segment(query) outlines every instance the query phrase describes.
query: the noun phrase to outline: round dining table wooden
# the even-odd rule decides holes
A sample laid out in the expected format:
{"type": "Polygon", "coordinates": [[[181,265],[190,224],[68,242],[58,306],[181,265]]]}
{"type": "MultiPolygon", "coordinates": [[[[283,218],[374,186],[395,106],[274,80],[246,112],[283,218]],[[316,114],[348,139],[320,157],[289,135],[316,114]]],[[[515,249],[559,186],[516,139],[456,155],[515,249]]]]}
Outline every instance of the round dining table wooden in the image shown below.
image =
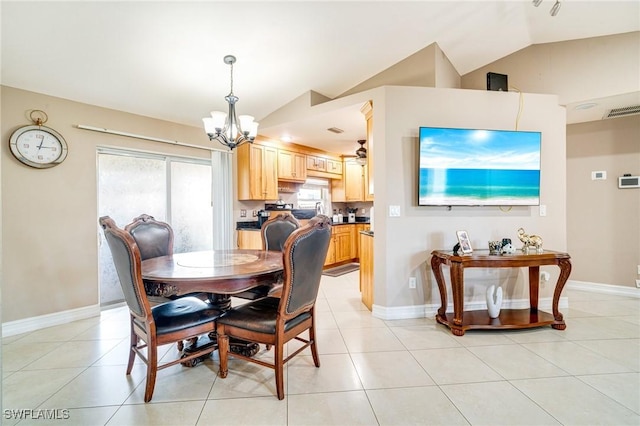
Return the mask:
{"type": "MultiPolygon", "coordinates": [[[[237,249],[233,250],[219,250],[178,253],[149,259],[142,261],[142,277],[147,295],[167,297],[183,295],[196,292],[209,293],[209,300],[215,308],[224,311],[231,309],[231,296],[261,285],[277,283],[282,280],[283,271],[282,252],[273,251],[237,249]]],[[[254,356],[259,350],[257,343],[233,340],[230,345],[232,351],[248,356],[254,356]]],[[[210,333],[208,342],[196,339],[185,351],[190,351],[205,345],[217,346],[216,333],[210,333]]],[[[204,359],[199,360],[187,366],[194,366],[204,359]]]]}
{"type": "Polygon", "coordinates": [[[152,258],[142,261],[142,277],[145,284],[145,288],[148,295],[166,297],[183,295],[195,292],[204,292],[212,295],[211,301],[218,308],[224,311],[230,309],[230,296],[261,285],[274,283],[280,280],[283,272],[282,252],[271,251],[240,249],[232,250],[219,250],[178,253],[160,257],[152,258]]]}

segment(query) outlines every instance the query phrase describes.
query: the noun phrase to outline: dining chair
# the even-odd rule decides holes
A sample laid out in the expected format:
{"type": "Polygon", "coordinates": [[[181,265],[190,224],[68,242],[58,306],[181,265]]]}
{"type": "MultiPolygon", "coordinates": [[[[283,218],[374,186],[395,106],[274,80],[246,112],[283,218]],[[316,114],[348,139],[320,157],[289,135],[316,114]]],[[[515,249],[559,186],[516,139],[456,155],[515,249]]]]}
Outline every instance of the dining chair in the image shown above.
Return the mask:
{"type": "MultiPolygon", "coordinates": [[[[301,226],[294,216],[288,213],[281,213],[271,217],[263,223],[260,230],[263,250],[276,251],[283,251],[284,244],[291,233],[301,226]]],[[[279,282],[259,286],[234,295],[236,297],[252,300],[279,293],[283,283],[279,282]]]]}
{"type": "Polygon", "coordinates": [[[216,328],[218,337],[220,364],[220,378],[226,378],[228,374],[228,356],[240,358],[275,370],[277,396],[280,400],[284,399],[283,368],[287,362],[309,346],[315,366],[320,368],[315,329],[315,306],[324,264],[331,237],[331,221],[326,215],[319,215],[310,220],[308,224],[292,232],[287,239],[283,247],[283,259],[284,277],[281,297],[265,297],[231,309],[218,319],[216,328]],[[230,337],[269,345],[275,347],[273,362],[249,357],[230,351],[230,337]],[[303,345],[284,359],[284,344],[293,339],[301,341],[303,345]],[[308,330],[308,338],[301,337],[308,330]]]}
{"type": "MultiPolygon", "coordinates": [[[[174,244],[174,236],[173,229],[168,223],[156,220],[153,216],[146,214],[143,214],[133,219],[133,221],[124,228],[133,238],[138,246],[141,256],[141,260],[173,254],[174,244]]],[[[153,294],[145,287],[151,303],[161,303],[181,297],[190,296],[194,296],[206,301],[209,299],[208,294],[199,292],[187,294],[182,296],[173,296],[165,297],[161,295],[153,294]]]]}
{"type": "MultiPolygon", "coordinates": [[[[124,229],[133,237],[140,251],[141,256],[141,260],[173,254],[174,244],[174,236],[173,229],[168,223],[156,220],[153,216],[146,214],[142,214],[134,219],[130,224],[126,225],[124,229]]],[[[166,297],[160,294],[155,294],[149,289],[157,287],[145,285],[145,291],[151,304],[155,305],[183,297],[197,297],[204,301],[209,301],[210,297],[207,293],[197,292],[179,296],[170,296],[166,297]]],[[[185,344],[181,340],[177,345],[178,350],[183,351],[185,344]]],[[[195,343],[196,339],[193,339],[186,344],[189,345],[195,343]]]]}
{"type": "Polygon", "coordinates": [[[134,239],[128,232],[119,228],[110,216],[102,216],[99,221],[110,249],[115,267],[130,314],[130,348],[126,375],[131,373],[136,355],[146,364],[147,368],[144,402],[149,402],[153,395],[157,371],[179,363],[190,366],[198,358],[205,356],[216,350],[212,343],[183,353],[181,358],[160,365],[158,357],[158,346],[176,343],[215,331],[215,320],[222,314],[209,304],[195,297],[184,297],[151,307],[146,295],[142,278],[140,250],[134,239]]]}

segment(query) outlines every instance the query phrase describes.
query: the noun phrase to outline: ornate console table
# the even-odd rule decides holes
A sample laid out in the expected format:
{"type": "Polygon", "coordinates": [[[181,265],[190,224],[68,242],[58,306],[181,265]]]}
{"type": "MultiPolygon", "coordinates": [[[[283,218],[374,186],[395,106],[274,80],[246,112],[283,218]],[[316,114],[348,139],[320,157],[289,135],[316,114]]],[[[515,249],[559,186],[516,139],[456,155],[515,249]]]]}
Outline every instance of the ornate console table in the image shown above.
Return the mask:
{"type": "Polygon", "coordinates": [[[567,327],[558,309],[558,305],[561,293],[571,271],[570,254],[547,250],[541,253],[528,253],[518,252],[514,254],[490,255],[488,250],[475,251],[471,254],[461,255],[455,255],[450,251],[436,250],[432,252],[431,264],[438,286],[441,298],[441,306],[438,310],[436,317],[437,322],[448,326],[454,335],[461,336],[469,329],[515,329],[535,327],[549,325],[555,329],[563,330],[567,327]],[[498,268],[528,267],[530,309],[502,309],[498,318],[490,318],[487,310],[469,311],[464,311],[464,269],[473,267],[498,268]],[[561,269],[555,288],[552,305],[552,314],[538,310],[539,278],[539,267],[545,265],[556,265],[561,269]],[[442,271],[442,265],[450,266],[453,304],[454,309],[453,313],[446,313],[447,303],[447,293],[442,271]]]}

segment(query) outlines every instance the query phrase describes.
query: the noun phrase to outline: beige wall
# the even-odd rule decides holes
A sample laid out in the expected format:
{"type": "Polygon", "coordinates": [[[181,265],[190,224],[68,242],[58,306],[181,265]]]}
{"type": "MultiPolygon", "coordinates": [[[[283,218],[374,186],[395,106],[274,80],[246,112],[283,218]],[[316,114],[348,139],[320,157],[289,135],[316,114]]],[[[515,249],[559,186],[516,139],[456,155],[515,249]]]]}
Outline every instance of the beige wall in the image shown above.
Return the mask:
{"type": "Polygon", "coordinates": [[[640,32],[622,34],[530,46],[467,74],[462,77],[462,87],[486,90],[486,72],[495,72],[509,75],[509,86],[517,88],[523,92],[557,94],[561,105],[579,101],[635,92],[640,90],[640,81],[638,74],[640,67],[640,32]]]}
{"type": "Polygon", "coordinates": [[[640,278],[636,267],[640,264],[640,189],[618,189],[618,177],[628,173],[640,176],[640,115],[572,125],[567,126],[567,177],[568,249],[572,256],[574,266],[571,279],[581,281],[635,287],[635,280],[640,278]],[[591,180],[591,171],[607,171],[607,180],[591,180]]]}
{"type": "MultiPolygon", "coordinates": [[[[450,211],[445,207],[418,207],[416,201],[417,151],[419,126],[433,126],[502,129],[515,130],[515,119],[519,106],[519,94],[473,90],[395,87],[388,86],[374,98],[374,138],[376,142],[376,158],[384,158],[384,165],[376,163],[374,169],[376,185],[375,202],[375,304],[383,316],[386,310],[439,303],[439,296],[428,265],[431,250],[450,249],[456,242],[456,229],[468,230],[473,247],[487,249],[487,241],[507,237],[519,243],[516,232],[519,227],[544,238],[544,248],[566,251],[566,204],[565,109],[558,105],[557,97],[552,95],[524,94],[525,109],[520,120],[519,130],[542,131],[541,186],[541,202],[547,206],[547,217],[540,217],[538,207],[515,207],[510,210],[496,207],[453,207],[450,211]],[[389,205],[401,206],[401,218],[388,217],[389,205]],[[416,276],[420,284],[416,290],[408,289],[409,276],[416,276]]],[[[504,284],[508,299],[528,299],[527,275],[520,270],[488,271],[477,269],[466,272],[467,282],[466,301],[483,300],[486,284],[490,282],[504,284]]],[[[541,297],[551,297],[552,285],[541,288],[541,297]]],[[[548,267],[548,271],[556,278],[559,268],[548,267]]]]}
{"type": "MultiPolygon", "coordinates": [[[[630,211],[611,208],[622,202],[621,197],[634,197],[612,190],[599,202],[590,190],[600,191],[617,183],[617,174],[626,168],[628,173],[640,173],[638,162],[640,133],[621,118],[573,125],[567,126],[567,142],[572,151],[568,171],[568,246],[573,259],[571,279],[595,283],[634,286],[640,257],[640,232],[636,231],[623,250],[618,250],[618,238],[626,233],[619,229],[621,220],[627,218],[633,230],[639,227],[637,199],[630,211]],[[590,181],[590,172],[605,167],[610,169],[610,178],[604,186],[590,181]],[[632,154],[624,157],[615,152],[624,152],[632,154]],[[594,222],[588,222],[585,217],[594,217],[594,222]],[[583,231],[591,226],[591,230],[586,236],[583,231]],[[612,258],[616,250],[620,257],[612,258]],[[635,167],[627,165],[635,160],[635,167]]],[[[639,91],[640,49],[640,32],[530,46],[462,77],[463,88],[486,89],[486,73],[490,71],[509,74],[509,85],[524,91],[542,93],[557,93],[561,104],[639,91]]]]}
{"type": "Polygon", "coordinates": [[[78,129],[74,125],[82,124],[168,139],[198,145],[209,143],[203,129],[176,124],[65,100],[3,86],[1,93],[2,113],[1,144],[2,244],[2,321],[6,322],[90,306],[98,304],[98,282],[97,249],[98,239],[97,210],[96,149],[100,146],[109,146],[195,157],[210,157],[209,151],[104,134],[78,129]],[[41,109],[49,115],[49,121],[45,124],[61,133],[69,144],[69,154],[64,163],[51,169],[39,170],[24,166],[15,159],[8,149],[8,141],[12,132],[21,126],[31,124],[27,116],[32,109],[41,109]]]}
{"type": "Polygon", "coordinates": [[[343,97],[385,85],[420,87],[442,87],[459,88],[461,83],[460,76],[437,44],[433,43],[354,87],[337,97],[343,97]]]}

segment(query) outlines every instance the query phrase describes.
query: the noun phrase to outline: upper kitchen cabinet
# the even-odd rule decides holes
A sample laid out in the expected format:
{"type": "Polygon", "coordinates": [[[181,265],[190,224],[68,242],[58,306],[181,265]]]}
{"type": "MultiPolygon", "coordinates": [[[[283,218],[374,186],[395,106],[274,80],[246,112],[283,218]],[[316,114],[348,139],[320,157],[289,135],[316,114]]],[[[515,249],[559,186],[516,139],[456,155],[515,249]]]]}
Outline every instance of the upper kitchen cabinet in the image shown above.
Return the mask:
{"type": "Polygon", "coordinates": [[[352,202],[373,201],[373,196],[369,196],[366,192],[366,185],[368,173],[368,169],[366,165],[362,166],[358,164],[352,159],[346,159],[343,165],[344,171],[342,180],[332,180],[331,188],[332,196],[332,201],[337,202],[352,202]]]}
{"type": "Polygon", "coordinates": [[[244,144],[237,148],[237,166],[238,200],[273,200],[278,199],[277,181],[278,179],[278,150],[273,147],[252,143],[254,144],[244,144]]]}
{"type": "Polygon", "coordinates": [[[343,173],[343,165],[342,161],[330,159],[327,159],[327,172],[333,174],[337,175],[341,177],[343,173]]]}
{"type": "Polygon", "coordinates": [[[345,197],[345,201],[349,202],[352,201],[363,201],[365,200],[364,196],[365,166],[362,166],[351,160],[346,160],[344,164],[345,169],[344,174],[345,197]]]}
{"type": "Polygon", "coordinates": [[[307,170],[310,170],[322,172],[327,172],[327,159],[321,157],[310,155],[306,155],[306,164],[307,170]]]}
{"type": "Polygon", "coordinates": [[[367,152],[367,164],[366,169],[364,172],[364,201],[374,201],[374,188],[373,165],[374,146],[373,139],[373,106],[371,100],[361,107],[361,111],[366,120],[366,128],[367,140],[366,144],[367,152]]]}
{"type": "Polygon", "coordinates": [[[306,181],[307,173],[306,155],[300,153],[279,149],[278,152],[278,173],[277,179],[285,181],[302,182],[306,181]]]}

